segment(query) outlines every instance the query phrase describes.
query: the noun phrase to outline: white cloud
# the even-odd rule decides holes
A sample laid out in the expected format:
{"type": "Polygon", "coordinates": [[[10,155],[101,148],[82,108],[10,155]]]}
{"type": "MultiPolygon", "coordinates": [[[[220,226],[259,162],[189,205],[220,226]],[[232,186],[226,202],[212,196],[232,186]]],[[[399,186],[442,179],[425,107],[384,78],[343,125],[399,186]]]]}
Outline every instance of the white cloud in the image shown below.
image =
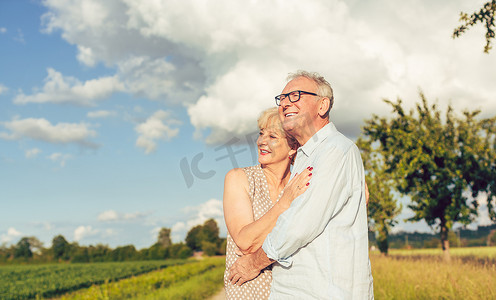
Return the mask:
{"type": "Polygon", "coordinates": [[[183,231],[187,229],[186,226],[187,225],[183,222],[178,222],[174,224],[171,229],[172,232],[179,231],[183,231]]]}
{"type": "Polygon", "coordinates": [[[191,74],[187,72],[190,67],[182,66],[181,70],[175,70],[175,67],[164,59],[151,59],[147,57],[134,57],[119,62],[117,75],[102,77],[82,82],[75,77],[65,76],[52,68],[48,68],[44,86],[40,90],[35,89],[32,95],[27,95],[21,90],[14,99],[14,104],[43,103],[70,104],[82,106],[95,106],[98,101],[103,101],[116,92],[126,92],[138,97],[145,97],[150,99],[167,100],[173,103],[185,103],[194,101],[199,94],[198,85],[195,78],[197,74],[188,79],[191,74]]]}
{"type": "Polygon", "coordinates": [[[148,214],[140,212],[136,212],[134,213],[127,213],[123,214],[123,220],[134,220],[142,218],[148,215],[148,214]]]}
{"type": "Polygon", "coordinates": [[[18,36],[14,37],[14,40],[20,43],[25,44],[26,44],[26,42],[24,38],[24,35],[21,29],[18,28],[17,31],[17,35],[18,36]]]}
{"type": "Polygon", "coordinates": [[[99,110],[97,111],[92,111],[87,113],[87,117],[92,118],[104,118],[114,116],[115,116],[118,114],[114,111],[103,110],[99,110]]]}
{"type": "Polygon", "coordinates": [[[160,38],[147,37],[141,33],[139,29],[129,27],[130,19],[129,15],[133,8],[123,1],[118,0],[104,1],[73,1],[70,6],[55,0],[49,0],[44,2],[49,11],[42,18],[45,33],[50,33],[61,30],[63,37],[70,43],[78,46],[78,53],[77,57],[84,65],[93,66],[100,62],[110,66],[115,66],[118,70],[117,74],[121,80],[126,85],[127,91],[137,96],[143,96],[153,99],[162,99],[177,103],[192,102],[201,94],[201,90],[205,77],[199,60],[188,46],[179,44],[160,38]]]}
{"type": "Polygon", "coordinates": [[[7,29],[4,27],[0,27],[0,33],[2,34],[7,32],[7,29]]]}
{"type": "Polygon", "coordinates": [[[96,79],[89,80],[84,83],[73,77],[65,77],[59,72],[49,67],[47,70],[48,75],[45,79],[45,84],[40,92],[36,92],[32,95],[25,95],[22,91],[14,98],[14,104],[41,103],[67,103],[85,106],[90,106],[94,105],[96,101],[105,99],[115,92],[123,91],[124,87],[115,76],[111,77],[103,77],[96,79]]]}
{"type": "Polygon", "coordinates": [[[191,122],[197,129],[210,128],[214,129],[207,141],[211,143],[222,142],[229,135],[243,135],[257,130],[256,121],[262,110],[275,105],[273,98],[275,92],[269,93],[268,91],[276,91],[279,87],[277,80],[285,77],[283,74],[278,74],[280,67],[267,63],[267,69],[261,77],[256,65],[250,62],[240,62],[227,73],[223,75],[213,84],[206,88],[206,95],[202,96],[195,104],[189,106],[188,111],[191,122]],[[240,89],[243,85],[243,82],[249,82],[248,87],[240,89]]]}
{"type": "Polygon", "coordinates": [[[104,212],[99,215],[98,216],[98,220],[101,221],[114,221],[118,219],[118,213],[113,210],[109,210],[104,212]]]}
{"type": "Polygon", "coordinates": [[[171,228],[171,239],[174,243],[181,242],[185,240],[186,234],[188,230],[186,227],[186,224],[183,222],[176,222],[171,228]]]}
{"type": "Polygon", "coordinates": [[[0,85],[0,95],[6,92],[7,90],[8,92],[8,89],[5,85],[1,84],[0,85]]]}
{"type": "Polygon", "coordinates": [[[93,229],[93,227],[91,226],[83,226],[81,225],[74,230],[74,240],[78,242],[87,237],[93,236],[97,235],[100,231],[97,229],[93,229]]]}
{"type": "Polygon", "coordinates": [[[54,229],[54,225],[48,222],[44,222],[43,224],[43,228],[48,231],[52,230],[54,229]]]}
{"type": "Polygon", "coordinates": [[[150,231],[150,232],[153,236],[154,237],[158,236],[158,234],[162,228],[163,227],[155,227],[151,230],[150,231]]]}
{"type": "MultiPolygon", "coordinates": [[[[484,108],[485,115],[496,110],[496,87],[491,83],[496,56],[481,53],[484,43],[483,32],[475,27],[459,39],[453,40],[450,35],[457,25],[460,11],[472,12],[481,5],[481,1],[451,1],[449,5],[426,1],[404,1],[399,3],[383,0],[371,4],[365,1],[317,0],[284,2],[279,0],[257,1],[241,1],[219,0],[207,3],[190,0],[172,2],[123,0],[96,1],[92,0],[75,0],[69,5],[57,0],[45,0],[48,12],[43,18],[46,33],[61,32],[64,39],[78,47],[78,59],[89,67],[101,63],[116,68],[115,81],[123,85],[122,90],[137,96],[163,100],[169,103],[182,103],[187,107],[190,120],[199,132],[209,132],[208,142],[217,143],[229,136],[249,133],[255,126],[258,113],[265,108],[274,105],[273,96],[283,89],[287,73],[300,69],[317,71],[326,77],[335,88],[336,102],[331,117],[342,131],[351,136],[356,135],[364,119],[389,110],[383,102],[383,98],[394,100],[400,95],[408,108],[418,101],[418,87],[422,88],[429,99],[440,99],[440,106],[450,102],[459,110],[466,108],[484,108]],[[281,17],[273,17],[276,10],[281,17]]],[[[141,142],[144,149],[153,149],[154,141],[146,140],[141,142]]]]}
{"type": "Polygon", "coordinates": [[[149,214],[140,212],[130,213],[117,213],[116,211],[112,210],[107,210],[98,215],[98,220],[103,222],[124,221],[131,221],[141,219],[147,216],[149,214]]]}
{"type": "Polygon", "coordinates": [[[118,233],[113,229],[109,228],[107,229],[103,232],[102,237],[111,237],[116,235],[118,233]]]}
{"type": "Polygon", "coordinates": [[[171,231],[171,237],[174,242],[178,242],[184,240],[188,231],[194,226],[202,224],[207,220],[212,218],[216,221],[219,227],[220,233],[221,236],[225,236],[227,232],[224,220],[223,214],[223,210],[222,201],[215,199],[211,199],[197,206],[191,206],[184,208],[184,212],[186,213],[185,220],[177,222],[172,226],[171,231]]]}
{"type": "Polygon", "coordinates": [[[58,153],[54,153],[50,155],[47,158],[53,161],[53,162],[60,163],[60,166],[63,167],[65,166],[67,160],[72,158],[72,155],[68,154],[58,153]]]}
{"type": "Polygon", "coordinates": [[[53,237],[51,234],[55,231],[57,231],[61,228],[58,228],[53,224],[47,221],[34,221],[29,223],[30,225],[34,227],[36,232],[39,232],[35,234],[38,238],[38,233],[40,233],[46,236],[39,236],[40,240],[48,245],[53,237]],[[50,236],[47,236],[44,234],[48,234],[50,236]]]}
{"type": "Polygon", "coordinates": [[[183,209],[187,213],[194,213],[196,219],[189,221],[197,225],[201,223],[210,218],[215,218],[223,215],[223,210],[222,201],[215,199],[210,199],[204,203],[197,206],[188,206],[183,209]]]}
{"type": "Polygon", "coordinates": [[[139,134],[139,136],[136,142],[136,145],[145,149],[146,155],[155,151],[157,146],[157,140],[163,140],[167,141],[178,135],[180,129],[176,128],[172,128],[171,125],[177,125],[181,123],[171,117],[171,113],[167,111],[159,110],[152,115],[144,122],[139,124],[135,127],[135,131],[139,134]]]}
{"type": "Polygon", "coordinates": [[[86,65],[91,67],[95,66],[96,63],[95,58],[92,52],[92,50],[93,49],[82,46],[78,46],[78,53],[77,57],[79,61],[80,61],[86,65]]]}
{"type": "MultiPolygon", "coordinates": [[[[158,236],[160,231],[163,227],[154,227],[153,229],[149,231],[151,240],[156,240],[158,236]]],[[[172,240],[172,237],[171,238],[172,240]]]]}
{"type": "MultiPolygon", "coordinates": [[[[488,197],[487,193],[481,193],[476,197],[475,201],[476,200],[478,204],[478,215],[476,223],[480,226],[485,226],[490,225],[493,223],[489,215],[489,212],[487,204],[488,204],[488,197]]],[[[470,193],[466,192],[465,196],[471,197],[470,193]]]]}
{"type": "Polygon", "coordinates": [[[144,97],[157,100],[165,100],[170,103],[180,103],[184,104],[194,102],[201,93],[200,89],[203,85],[203,78],[202,73],[198,73],[196,62],[186,61],[181,60],[181,64],[180,68],[167,59],[161,58],[151,58],[148,56],[140,56],[123,60],[118,63],[118,74],[127,87],[126,91],[138,97],[144,97]]]}
{"type": "Polygon", "coordinates": [[[12,227],[11,226],[8,230],[7,234],[11,236],[19,236],[23,234],[21,233],[14,228],[12,227]]]}
{"type": "Polygon", "coordinates": [[[48,120],[41,118],[28,118],[26,119],[15,119],[9,122],[0,122],[6,129],[10,130],[10,133],[0,132],[0,138],[10,140],[17,140],[23,138],[29,138],[55,144],[62,144],[75,143],[82,146],[96,148],[97,145],[89,140],[90,137],[96,136],[96,132],[90,129],[90,125],[85,123],[57,123],[56,125],[52,125],[48,120]]]}
{"type": "Polygon", "coordinates": [[[33,149],[26,150],[25,153],[25,157],[28,158],[33,158],[37,156],[38,154],[42,152],[40,149],[36,148],[31,148],[33,149]]]}
{"type": "Polygon", "coordinates": [[[11,226],[9,229],[8,227],[7,233],[1,234],[0,237],[0,243],[8,243],[10,242],[14,239],[21,236],[23,234],[11,226]]]}

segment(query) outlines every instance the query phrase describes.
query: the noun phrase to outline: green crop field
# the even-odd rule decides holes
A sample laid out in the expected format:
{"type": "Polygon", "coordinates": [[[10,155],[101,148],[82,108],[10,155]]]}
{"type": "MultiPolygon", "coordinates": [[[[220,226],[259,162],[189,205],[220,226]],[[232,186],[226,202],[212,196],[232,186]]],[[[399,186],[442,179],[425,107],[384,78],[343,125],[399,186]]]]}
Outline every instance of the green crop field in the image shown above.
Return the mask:
{"type": "Polygon", "coordinates": [[[89,288],[66,294],[57,299],[61,300],[77,300],[90,299],[95,300],[147,299],[184,299],[195,300],[206,299],[221,290],[223,285],[223,275],[225,263],[225,257],[212,257],[194,261],[190,260],[189,263],[170,267],[138,276],[125,279],[114,282],[94,285],[89,288]]]}
{"type": "Polygon", "coordinates": [[[108,263],[63,264],[31,265],[18,265],[0,266],[0,299],[24,299],[38,297],[51,297],[93,285],[125,278],[132,276],[141,274],[173,265],[182,264],[189,262],[184,260],[167,260],[165,261],[114,262],[108,263]]]}

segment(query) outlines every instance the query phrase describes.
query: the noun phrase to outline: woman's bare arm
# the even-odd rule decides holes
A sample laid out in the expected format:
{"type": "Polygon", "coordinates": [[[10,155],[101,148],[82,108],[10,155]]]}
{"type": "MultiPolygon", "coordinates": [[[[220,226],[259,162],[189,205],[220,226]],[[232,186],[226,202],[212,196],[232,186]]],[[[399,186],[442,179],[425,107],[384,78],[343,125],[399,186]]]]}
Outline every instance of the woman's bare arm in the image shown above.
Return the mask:
{"type": "Polygon", "coordinates": [[[311,172],[307,169],[293,178],[286,186],[283,194],[279,200],[264,216],[255,221],[251,202],[248,189],[248,181],[246,175],[242,169],[233,169],[227,173],[225,178],[223,203],[224,207],[224,213],[227,229],[240,250],[245,254],[252,253],[262,246],[263,242],[272,229],[275,225],[278,217],[288,208],[293,200],[304,192],[308,187],[307,183],[311,177],[311,172]]]}

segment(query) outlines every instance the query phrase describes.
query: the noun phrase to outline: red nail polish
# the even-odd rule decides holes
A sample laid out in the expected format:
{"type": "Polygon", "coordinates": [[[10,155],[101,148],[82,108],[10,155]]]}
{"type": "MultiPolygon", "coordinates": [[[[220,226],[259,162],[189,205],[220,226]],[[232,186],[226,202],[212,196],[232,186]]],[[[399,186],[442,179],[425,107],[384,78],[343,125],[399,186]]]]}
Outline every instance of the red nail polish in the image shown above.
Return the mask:
{"type": "Polygon", "coordinates": [[[306,186],[309,186],[310,182],[307,182],[306,186]]]}
{"type": "Polygon", "coordinates": [[[312,176],[312,172],[311,174],[310,172],[308,176],[312,176]]]}

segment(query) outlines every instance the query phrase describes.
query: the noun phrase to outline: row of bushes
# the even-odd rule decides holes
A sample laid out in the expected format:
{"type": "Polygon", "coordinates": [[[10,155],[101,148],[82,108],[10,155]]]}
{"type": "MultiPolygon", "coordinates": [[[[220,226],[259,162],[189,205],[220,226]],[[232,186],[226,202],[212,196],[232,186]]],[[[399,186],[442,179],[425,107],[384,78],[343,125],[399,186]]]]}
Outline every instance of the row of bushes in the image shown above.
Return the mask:
{"type": "Polygon", "coordinates": [[[170,259],[182,259],[192,256],[194,252],[203,252],[206,256],[221,255],[225,254],[226,240],[219,237],[219,230],[216,221],[211,218],[202,225],[195,226],[188,232],[185,243],[182,242],[173,244],[170,239],[170,229],[164,228],[160,231],[157,242],[150,247],[138,250],[132,245],[120,246],[114,249],[102,244],[85,246],[80,245],[76,242],[70,243],[61,235],[54,237],[50,248],[45,248],[41,242],[35,237],[24,237],[16,244],[9,247],[5,245],[0,246],[0,263],[28,263],[37,262],[41,263],[66,261],[71,262],[103,262],[170,259]]]}

